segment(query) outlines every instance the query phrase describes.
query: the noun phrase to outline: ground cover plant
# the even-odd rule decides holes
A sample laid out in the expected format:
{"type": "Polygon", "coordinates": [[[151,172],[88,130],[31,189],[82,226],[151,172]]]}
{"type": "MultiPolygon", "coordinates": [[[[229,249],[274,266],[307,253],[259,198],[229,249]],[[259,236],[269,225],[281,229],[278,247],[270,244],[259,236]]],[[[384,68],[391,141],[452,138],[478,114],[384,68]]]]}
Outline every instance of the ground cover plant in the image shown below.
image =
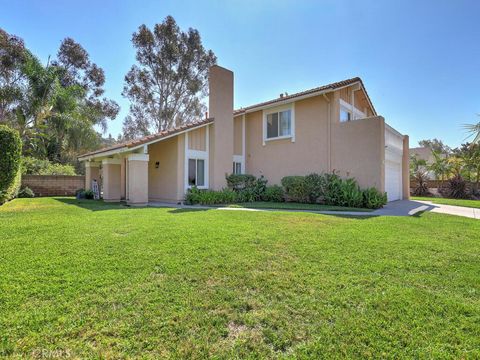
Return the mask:
{"type": "Polygon", "coordinates": [[[0,208],[0,356],[29,358],[42,354],[62,354],[77,358],[273,358],[478,358],[480,354],[479,242],[480,222],[473,219],[429,213],[411,217],[340,217],[305,213],[261,212],[158,208],[134,208],[94,201],[65,198],[14,199],[0,208]]]}

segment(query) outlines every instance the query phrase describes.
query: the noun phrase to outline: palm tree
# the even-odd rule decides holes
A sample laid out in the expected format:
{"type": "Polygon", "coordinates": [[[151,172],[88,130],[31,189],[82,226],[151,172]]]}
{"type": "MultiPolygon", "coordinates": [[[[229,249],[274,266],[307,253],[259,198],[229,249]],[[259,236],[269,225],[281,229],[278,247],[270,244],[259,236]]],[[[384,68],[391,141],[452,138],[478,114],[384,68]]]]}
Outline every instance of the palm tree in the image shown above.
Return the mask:
{"type": "Polygon", "coordinates": [[[432,151],[432,155],[434,156],[434,162],[428,166],[429,170],[433,171],[437,179],[444,180],[450,174],[451,170],[451,166],[448,161],[446,157],[442,154],[438,152],[432,151]]]}
{"type": "MultiPolygon", "coordinates": [[[[474,136],[474,138],[472,142],[472,144],[480,144],[480,122],[479,122],[475,124],[468,124],[464,125],[464,128],[470,133],[469,137],[472,136],[474,136]]],[[[477,116],[480,116],[480,114],[477,114],[477,116]]]]}

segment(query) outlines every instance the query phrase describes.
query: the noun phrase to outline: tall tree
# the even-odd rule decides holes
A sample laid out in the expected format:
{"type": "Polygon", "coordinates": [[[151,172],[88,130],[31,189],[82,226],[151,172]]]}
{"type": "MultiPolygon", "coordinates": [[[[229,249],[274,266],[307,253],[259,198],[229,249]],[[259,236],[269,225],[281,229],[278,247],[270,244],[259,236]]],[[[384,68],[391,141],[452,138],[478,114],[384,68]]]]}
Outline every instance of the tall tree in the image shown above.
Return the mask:
{"type": "Polygon", "coordinates": [[[23,40],[16,36],[8,34],[7,32],[0,28],[0,123],[6,123],[14,117],[14,109],[22,95],[24,84],[24,76],[22,68],[26,60],[24,43],[23,40]]]}
{"type": "Polygon", "coordinates": [[[451,148],[447,145],[443,143],[444,142],[440,140],[435,138],[433,139],[427,139],[419,141],[418,143],[420,146],[429,148],[432,152],[436,152],[442,154],[447,155],[451,152],[451,148]]]}
{"type": "Polygon", "coordinates": [[[201,117],[206,108],[202,101],[208,93],[208,69],[216,63],[216,57],[211,50],[206,50],[203,46],[199,32],[195,29],[190,28],[185,32],[180,29],[173,17],[169,16],[162,23],[156,24],[152,31],[145,25],[141,25],[132,37],[132,42],[136,52],[137,64],[133,65],[125,77],[123,95],[131,101],[130,113],[123,122],[124,138],[132,138],[158,132],[180,124],[187,123],[197,118],[201,117]]]}
{"type": "Polygon", "coordinates": [[[24,144],[24,153],[41,158],[47,157],[51,160],[64,162],[68,161],[73,162],[78,152],[97,147],[101,142],[101,137],[94,128],[98,126],[105,132],[108,120],[115,118],[119,110],[117,103],[103,97],[105,78],[103,70],[90,60],[87,51],[71,38],[66,38],[62,42],[56,58],[44,65],[25,48],[21,39],[9,35],[4,31],[0,31],[0,62],[5,63],[0,72],[0,94],[10,94],[9,98],[0,105],[0,120],[19,130],[24,144]]]}

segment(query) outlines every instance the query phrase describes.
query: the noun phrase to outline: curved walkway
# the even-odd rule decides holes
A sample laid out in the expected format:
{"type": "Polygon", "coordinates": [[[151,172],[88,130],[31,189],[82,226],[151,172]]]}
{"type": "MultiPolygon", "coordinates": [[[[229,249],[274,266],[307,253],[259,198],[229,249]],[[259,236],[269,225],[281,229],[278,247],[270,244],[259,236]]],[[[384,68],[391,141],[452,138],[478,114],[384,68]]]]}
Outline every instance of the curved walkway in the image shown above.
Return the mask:
{"type": "Polygon", "coordinates": [[[384,208],[376,210],[372,212],[329,211],[300,210],[282,209],[259,209],[243,208],[221,207],[212,207],[193,205],[178,205],[166,203],[154,202],[149,203],[149,206],[160,207],[168,207],[190,209],[200,209],[209,210],[213,209],[229,211],[275,211],[302,212],[324,214],[332,215],[355,216],[411,216],[424,211],[430,211],[436,213],[440,213],[465,217],[476,219],[480,219],[480,209],[456,206],[438,204],[434,204],[430,201],[408,200],[399,200],[387,204],[384,208]]]}

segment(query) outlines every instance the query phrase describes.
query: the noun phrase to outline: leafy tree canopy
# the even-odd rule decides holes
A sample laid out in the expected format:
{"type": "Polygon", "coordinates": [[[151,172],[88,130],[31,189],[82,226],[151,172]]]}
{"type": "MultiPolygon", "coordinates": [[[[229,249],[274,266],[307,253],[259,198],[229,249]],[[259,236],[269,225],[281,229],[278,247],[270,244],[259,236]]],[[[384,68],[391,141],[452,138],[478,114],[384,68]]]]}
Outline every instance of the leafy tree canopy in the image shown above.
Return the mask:
{"type": "Polygon", "coordinates": [[[447,145],[442,142],[441,140],[435,138],[433,139],[428,139],[422,140],[418,142],[419,146],[424,147],[430,148],[432,152],[434,152],[442,154],[448,154],[451,152],[451,148],[447,145]]]}
{"type": "Polygon", "coordinates": [[[74,162],[78,153],[97,147],[101,142],[101,135],[94,128],[98,125],[102,130],[106,130],[108,120],[115,118],[120,107],[113,101],[103,97],[105,80],[104,71],[89,59],[89,55],[83,47],[70,38],[66,38],[62,41],[56,57],[44,65],[25,47],[22,40],[0,29],[0,61],[3,65],[0,74],[0,99],[0,123],[4,123],[18,130],[24,144],[23,150],[26,155],[63,162],[74,162]]]}
{"type": "Polygon", "coordinates": [[[137,63],[133,65],[125,77],[125,82],[123,94],[131,102],[129,115],[125,118],[123,125],[123,132],[126,139],[143,136],[161,131],[202,117],[206,107],[202,101],[208,93],[208,69],[216,63],[216,57],[212,51],[204,49],[198,30],[190,28],[186,32],[180,29],[173,17],[168,16],[164,21],[150,29],[145,25],[141,25],[132,37],[132,42],[136,52],[137,63]]]}

